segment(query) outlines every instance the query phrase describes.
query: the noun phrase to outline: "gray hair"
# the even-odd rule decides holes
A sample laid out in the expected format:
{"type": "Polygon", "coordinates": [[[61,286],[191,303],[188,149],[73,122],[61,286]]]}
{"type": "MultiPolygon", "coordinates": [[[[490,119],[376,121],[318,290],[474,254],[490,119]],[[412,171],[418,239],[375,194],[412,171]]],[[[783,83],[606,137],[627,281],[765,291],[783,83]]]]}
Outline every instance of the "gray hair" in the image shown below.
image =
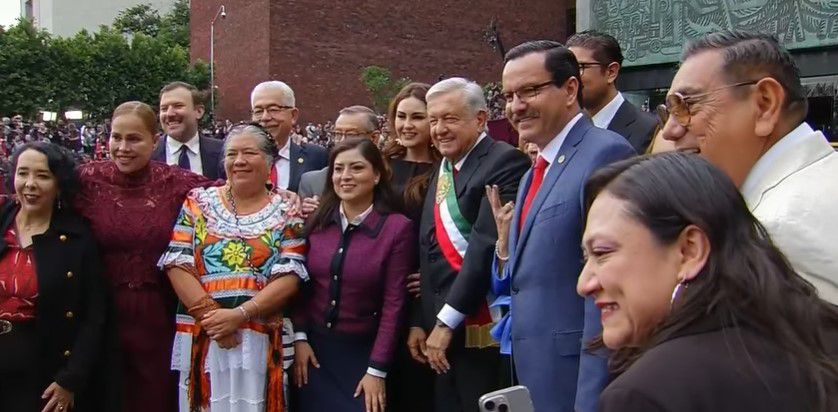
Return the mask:
{"type": "Polygon", "coordinates": [[[281,81],[266,81],[255,86],[251,93],[251,108],[254,104],[254,98],[257,92],[268,90],[276,90],[282,92],[283,98],[282,105],[291,107],[295,107],[295,97],[293,89],[285,83],[281,81]]]}
{"type": "Polygon", "coordinates": [[[259,144],[258,148],[262,153],[267,161],[268,165],[273,165],[275,158],[278,153],[278,149],[274,140],[266,130],[260,126],[255,124],[241,124],[230,129],[223,143],[222,152],[226,157],[226,152],[230,141],[235,137],[245,134],[251,134],[257,137],[259,144]]]}
{"type": "Polygon", "coordinates": [[[451,93],[457,91],[462,92],[466,104],[471,110],[474,115],[481,111],[489,111],[483,90],[476,82],[460,77],[454,77],[439,81],[432,86],[428,91],[426,95],[426,100],[429,101],[438,95],[451,93]]]}
{"type": "Polygon", "coordinates": [[[368,107],[360,105],[352,105],[354,106],[345,107],[339,111],[339,115],[352,115],[356,114],[365,115],[368,125],[368,131],[371,133],[377,131],[379,127],[377,114],[373,110],[368,107]]]}

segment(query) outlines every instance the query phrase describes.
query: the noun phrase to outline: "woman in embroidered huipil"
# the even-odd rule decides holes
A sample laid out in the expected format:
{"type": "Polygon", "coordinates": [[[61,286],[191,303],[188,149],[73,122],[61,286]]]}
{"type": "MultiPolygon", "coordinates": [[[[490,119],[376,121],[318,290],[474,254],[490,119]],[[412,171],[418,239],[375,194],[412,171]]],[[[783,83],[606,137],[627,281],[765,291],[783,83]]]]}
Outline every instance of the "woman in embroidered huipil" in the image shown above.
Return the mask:
{"type": "Polygon", "coordinates": [[[282,308],[297,291],[300,283],[308,278],[304,264],[305,241],[301,236],[303,221],[288,214],[290,205],[266,188],[276,146],[269,134],[257,125],[242,125],[231,129],[224,146],[224,166],[229,180],[225,186],[190,191],[176,222],[168,251],[160,258],[159,265],[165,268],[180,301],[172,358],[172,369],[180,372],[179,395],[180,410],[237,411],[285,411],[282,341],[282,308]]]}
{"type": "Polygon", "coordinates": [[[300,388],[299,405],[302,412],[337,411],[384,411],[386,406],[385,379],[396,354],[396,347],[406,307],[406,277],[416,266],[416,244],[411,222],[407,217],[396,212],[400,203],[390,187],[389,178],[383,158],[374,143],[365,138],[343,142],[333,149],[329,164],[328,181],[320,207],[307,223],[309,247],[307,266],[312,281],[293,317],[298,339],[295,352],[295,380],[300,388]]]}

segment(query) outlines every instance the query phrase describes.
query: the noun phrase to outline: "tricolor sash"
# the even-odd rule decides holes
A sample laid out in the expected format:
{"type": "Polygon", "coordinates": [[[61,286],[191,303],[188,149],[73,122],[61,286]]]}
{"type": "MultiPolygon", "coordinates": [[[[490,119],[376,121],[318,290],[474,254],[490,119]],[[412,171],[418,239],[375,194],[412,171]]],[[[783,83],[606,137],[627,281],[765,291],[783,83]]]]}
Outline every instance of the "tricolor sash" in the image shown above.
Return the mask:
{"type": "MultiPolygon", "coordinates": [[[[471,223],[461,214],[454,185],[452,166],[448,159],[443,159],[440,166],[439,175],[436,188],[434,205],[435,235],[438,244],[446,260],[455,271],[460,272],[464,256],[468,247],[468,241],[472,227],[471,223]]],[[[465,320],[467,348],[482,348],[498,345],[490,336],[490,331],[496,321],[493,317],[488,305],[493,299],[487,295],[487,301],[480,306],[476,314],[468,316],[465,320]]]]}

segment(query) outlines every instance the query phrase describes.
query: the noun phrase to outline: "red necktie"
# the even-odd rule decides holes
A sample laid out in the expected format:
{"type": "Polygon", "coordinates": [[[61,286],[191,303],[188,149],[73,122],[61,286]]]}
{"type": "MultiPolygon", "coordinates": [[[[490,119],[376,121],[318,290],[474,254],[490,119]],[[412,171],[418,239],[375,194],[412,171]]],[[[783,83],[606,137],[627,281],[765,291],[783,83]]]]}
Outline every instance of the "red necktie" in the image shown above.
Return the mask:
{"type": "Polygon", "coordinates": [[[526,195],[519,221],[519,231],[522,229],[533,200],[535,197],[543,181],[545,172],[548,165],[548,163],[542,156],[538,156],[537,160],[534,166],[530,185],[526,195]]]}
{"type": "Polygon", "coordinates": [[[273,186],[273,189],[276,190],[280,187],[278,186],[279,180],[279,178],[277,170],[277,163],[276,163],[271,167],[270,180],[273,186]]]}

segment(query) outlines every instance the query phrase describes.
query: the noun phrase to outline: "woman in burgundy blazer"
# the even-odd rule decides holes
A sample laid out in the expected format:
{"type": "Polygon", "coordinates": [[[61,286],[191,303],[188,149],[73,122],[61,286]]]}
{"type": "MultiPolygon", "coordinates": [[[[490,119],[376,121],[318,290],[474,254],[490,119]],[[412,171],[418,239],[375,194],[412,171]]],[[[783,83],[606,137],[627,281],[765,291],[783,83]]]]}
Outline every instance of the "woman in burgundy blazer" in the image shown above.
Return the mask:
{"type": "Polygon", "coordinates": [[[299,407],[301,411],[383,411],[385,406],[385,380],[388,369],[395,356],[397,341],[404,317],[406,302],[406,277],[416,265],[417,251],[411,221],[396,211],[400,202],[391,189],[388,174],[382,155],[371,141],[364,139],[341,143],[332,151],[328,171],[330,185],[326,186],[320,207],[307,224],[309,250],[306,261],[311,281],[300,302],[293,318],[296,330],[295,357],[295,378],[299,391],[299,407]]]}

